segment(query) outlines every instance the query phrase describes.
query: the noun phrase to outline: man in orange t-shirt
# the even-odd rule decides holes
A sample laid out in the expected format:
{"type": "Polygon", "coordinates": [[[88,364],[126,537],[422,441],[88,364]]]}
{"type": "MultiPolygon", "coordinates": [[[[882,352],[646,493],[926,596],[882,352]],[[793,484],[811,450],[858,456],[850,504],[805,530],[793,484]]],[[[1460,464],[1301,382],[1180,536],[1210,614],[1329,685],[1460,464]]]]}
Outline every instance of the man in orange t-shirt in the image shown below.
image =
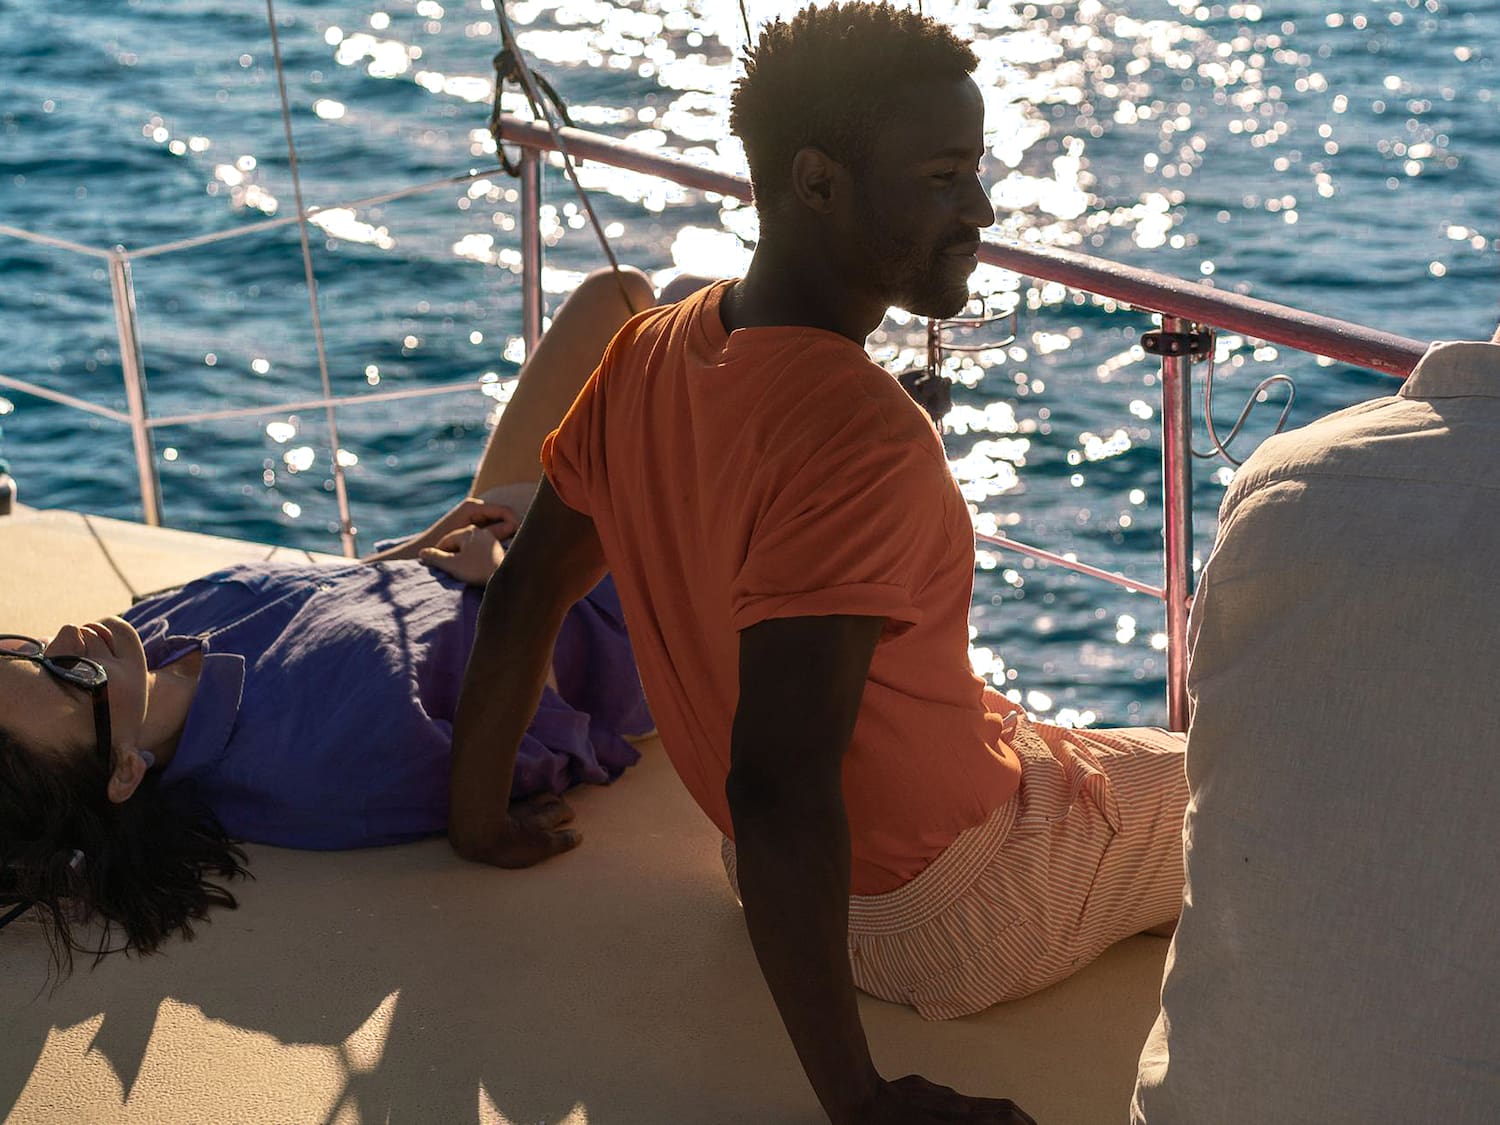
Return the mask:
{"type": "Polygon", "coordinates": [[[662,743],[691,794],[726,837],[725,858],[761,968],[814,1090],[833,1123],[1028,1122],[1009,1101],[964,1096],[914,1076],[888,1083],[874,1069],[860,1022],[854,986],[942,1019],[1044,988],[1087,962],[1114,940],[1175,918],[1182,888],[1180,830],[1186,792],[1179,737],[1153,730],[1074,732],[1036,724],[973,674],[967,655],[975,548],[969,515],[931,421],[862,347],[891,304],[928,316],[954,315],[965,303],[981,230],[995,218],[976,170],[984,152],[983,107],[968,47],[935,22],[883,3],[810,9],[764,30],[735,94],[733,120],[750,162],[763,233],[747,275],[628,321],[541,455],[546,477],[511,551],[488,587],[455,726],[450,840],[462,856],[502,866],[528,866],[577,843],[573,831],[508,811],[510,756],[538,696],[563,610],[612,571],[662,743]]]}

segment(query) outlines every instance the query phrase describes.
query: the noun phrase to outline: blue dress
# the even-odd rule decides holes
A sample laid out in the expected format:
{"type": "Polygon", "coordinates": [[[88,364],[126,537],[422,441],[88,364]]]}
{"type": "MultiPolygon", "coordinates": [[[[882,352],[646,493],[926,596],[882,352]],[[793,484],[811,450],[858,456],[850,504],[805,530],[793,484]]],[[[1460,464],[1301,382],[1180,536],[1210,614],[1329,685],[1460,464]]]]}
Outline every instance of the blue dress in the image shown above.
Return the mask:
{"type": "MultiPolygon", "coordinates": [[[[447,823],[451,726],[483,594],[413,561],[333,566],[271,563],[232,567],[142,601],[123,615],[141,633],[149,667],[156,669],[196,649],[204,653],[201,677],[174,757],[162,773],[162,784],[190,781],[235,838],[287,847],[336,849],[395,843],[443,832],[447,823]]],[[[608,577],[567,613],[553,658],[557,690],[548,687],[519,750],[512,797],[562,791],[581,782],[608,784],[640,756],[622,736],[643,734],[652,726],[612,581],[608,577]]]]}

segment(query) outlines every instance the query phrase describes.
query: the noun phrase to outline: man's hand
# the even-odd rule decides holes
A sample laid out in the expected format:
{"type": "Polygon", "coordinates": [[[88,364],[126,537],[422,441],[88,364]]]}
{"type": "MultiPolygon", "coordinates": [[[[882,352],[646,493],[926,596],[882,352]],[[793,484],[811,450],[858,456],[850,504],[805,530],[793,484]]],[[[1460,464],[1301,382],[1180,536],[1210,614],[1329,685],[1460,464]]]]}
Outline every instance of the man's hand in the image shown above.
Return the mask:
{"type": "Polygon", "coordinates": [[[562,826],[572,814],[557,798],[538,798],[517,809],[510,806],[517,752],[546,687],[553,649],[569,607],[597,584],[605,574],[603,552],[591,519],[565,506],[544,477],[517,538],[487,583],[454,721],[449,796],[448,836],[453,849],[468,859],[504,867],[528,866],[579,844],[579,834],[562,826]]]}
{"type": "Polygon", "coordinates": [[[484,586],[503,560],[505,554],[495,530],[500,524],[486,526],[468,526],[449,532],[432,546],[422,549],[417,557],[426,566],[443,572],[470,585],[484,586]]]}
{"type": "Polygon", "coordinates": [[[1035,1120],[1007,1099],[993,1099],[967,1096],[916,1075],[910,1075],[893,1082],[881,1081],[871,1102],[848,1119],[848,1125],[950,1125],[1036,1125],[1035,1120]]]}
{"type": "Polygon", "coordinates": [[[987,1125],[1035,1125],[1008,1102],[966,1097],[915,1076],[888,1083],[876,1073],[860,1018],[847,947],[851,849],[841,770],[856,724],[872,659],[887,619],[853,614],[770,619],[740,632],[740,692],[731,738],[731,769],[725,790],[735,831],[739,888],[753,950],[813,1089],[833,1125],[936,1125],[939,1121],[987,1125]]]}
{"type": "Polygon", "coordinates": [[[542,794],[510,804],[507,828],[481,845],[459,848],[463,858],[507,869],[530,867],[550,857],[575,848],[583,839],[577,830],[564,827],[574,819],[573,810],[561,798],[551,794],[542,794]]]}
{"type": "Polygon", "coordinates": [[[953,408],[952,383],[949,379],[926,368],[908,370],[898,377],[898,381],[914,401],[926,411],[936,426],[941,426],[943,418],[953,408]]]}

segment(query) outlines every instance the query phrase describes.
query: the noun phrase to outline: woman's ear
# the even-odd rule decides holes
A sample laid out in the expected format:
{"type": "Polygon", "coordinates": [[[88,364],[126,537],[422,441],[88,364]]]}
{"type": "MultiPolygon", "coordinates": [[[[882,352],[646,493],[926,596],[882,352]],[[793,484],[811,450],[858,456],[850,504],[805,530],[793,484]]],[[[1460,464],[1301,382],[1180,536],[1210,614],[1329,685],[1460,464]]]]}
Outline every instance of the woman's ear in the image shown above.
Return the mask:
{"type": "Polygon", "coordinates": [[[108,799],[113,803],[119,804],[124,802],[132,796],[144,778],[149,768],[149,764],[146,758],[141,752],[134,750],[124,750],[119,756],[107,786],[108,799]]]}

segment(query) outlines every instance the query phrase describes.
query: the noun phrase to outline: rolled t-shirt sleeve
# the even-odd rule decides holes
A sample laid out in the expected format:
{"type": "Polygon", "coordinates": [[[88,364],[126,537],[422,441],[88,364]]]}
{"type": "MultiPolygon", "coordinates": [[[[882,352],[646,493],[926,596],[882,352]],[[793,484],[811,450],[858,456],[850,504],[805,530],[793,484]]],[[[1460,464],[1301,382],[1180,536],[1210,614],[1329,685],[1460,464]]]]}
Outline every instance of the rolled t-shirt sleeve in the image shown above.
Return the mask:
{"type": "Polygon", "coordinates": [[[820,458],[814,458],[781,487],[748,537],[748,552],[730,588],[732,624],[737,631],[772,618],[842,615],[886,617],[898,627],[918,624],[922,615],[916,596],[922,584],[924,563],[939,557],[949,544],[942,490],[954,487],[944,459],[915,441],[873,443],[831,468],[820,458]]]}
{"type": "Polygon", "coordinates": [[[543,440],[540,456],[544,473],[558,496],[569,508],[590,516],[589,485],[603,461],[604,424],[602,395],[600,389],[601,366],[588,379],[559,426],[543,440]]]}

